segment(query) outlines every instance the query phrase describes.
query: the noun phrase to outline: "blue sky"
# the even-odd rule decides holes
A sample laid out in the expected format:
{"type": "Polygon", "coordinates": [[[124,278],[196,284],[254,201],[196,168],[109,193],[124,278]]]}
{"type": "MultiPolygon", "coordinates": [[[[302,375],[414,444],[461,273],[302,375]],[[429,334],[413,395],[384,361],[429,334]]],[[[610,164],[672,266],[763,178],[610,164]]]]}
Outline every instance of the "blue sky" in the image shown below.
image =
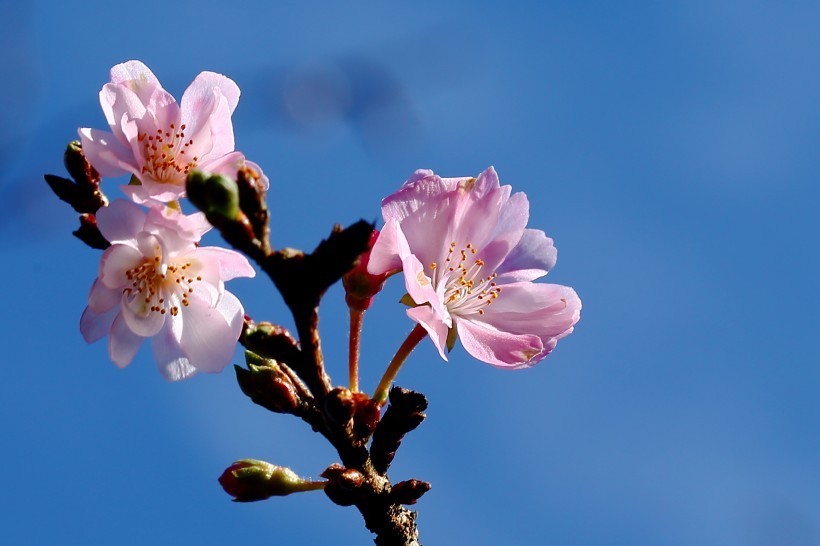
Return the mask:
{"type": "MultiPolygon", "coordinates": [[[[177,5],[147,1],[131,9],[95,1],[63,5],[45,1],[11,4],[1,36],[4,110],[0,113],[0,191],[6,204],[0,227],[6,293],[4,379],[0,384],[5,480],[0,516],[1,544],[368,544],[369,536],[356,512],[333,505],[319,492],[243,506],[229,502],[215,478],[237,458],[259,457],[314,477],[338,457],[299,420],[267,413],[243,398],[230,372],[171,385],[158,376],[147,350],[124,372],[108,361],[104,344],[87,346],[77,326],[100,255],[71,238],[75,215],[46,190],[41,173],[61,173],[61,153],[79,126],[104,127],[97,94],[113,64],[142,59],[177,97],[200,70],[223,72],[244,91],[234,118],[237,146],[270,175],[273,244],[309,248],[335,224],[379,217],[379,202],[418,167],[449,176],[475,175],[492,163],[504,182],[529,195],[532,226],[547,231],[560,251],[549,281],[574,286],[585,304],[580,324],[545,362],[527,371],[508,374],[473,360],[459,347],[445,364],[428,342],[415,352],[397,382],[429,395],[429,418],[402,446],[390,477],[427,479],[434,487],[417,505],[424,544],[804,545],[820,543],[820,421],[817,323],[820,267],[812,236],[818,232],[820,104],[820,7],[813,2],[690,1],[686,2],[522,2],[512,6],[488,3],[181,2],[177,5]]],[[[375,386],[388,360],[412,326],[397,301],[402,289],[394,280],[365,321],[363,385],[375,386]]],[[[341,291],[331,290],[322,309],[324,342],[334,380],[344,382],[346,325],[341,291]]],[[[291,324],[280,299],[264,278],[231,283],[256,319],[291,324]]]]}

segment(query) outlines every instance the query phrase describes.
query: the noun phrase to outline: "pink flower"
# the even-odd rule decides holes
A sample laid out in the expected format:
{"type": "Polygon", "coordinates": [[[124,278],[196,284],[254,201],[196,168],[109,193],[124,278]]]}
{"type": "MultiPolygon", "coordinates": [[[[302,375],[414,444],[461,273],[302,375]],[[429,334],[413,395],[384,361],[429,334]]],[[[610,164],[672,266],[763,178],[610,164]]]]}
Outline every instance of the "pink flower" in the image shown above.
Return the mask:
{"type": "Polygon", "coordinates": [[[557,253],[552,240],[539,230],[525,228],[529,214],[529,203],[524,193],[511,194],[511,186],[500,186],[496,171],[491,167],[475,178],[440,178],[431,171],[419,170],[395,193],[381,202],[385,225],[371,252],[368,271],[373,274],[403,270],[407,291],[415,306],[407,311],[409,317],[424,327],[446,361],[445,348],[451,349],[457,335],[468,352],[480,360],[499,367],[515,369],[529,367],[543,359],[556,345],[558,340],[570,334],[580,317],[581,302],[574,290],[564,286],[531,282],[545,275],[556,263],[557,253]]]}
{"type": "Polygon", "coordinates": [[[240,91],[235,82],[225,76],[211,72],[201,72],[184,93],[180,104],[164,89],[151,71],[140,61],[129,61],[111,68],[111,82],[104,85],[100,93],[100,101],[111,133],[85,127],[79,130],[84,154],[93,167],[104,177],[118,177],[129,173],[138,179],[142,184],[124,186],[123,191],[136,202],[143,203],[150,199],[162,202],[175,201],[184,195],[186,175],[194,169],[235,177],[238,169],[247,164],[262,174],[261,170],[234,149],[234,138],[231,116],[238,103],[240,91]]]}
{"type": "Polygon", "coordinates": [[[201,212],[188,216],[164,207],[152,207],[148,211],[129,201],[120,199],[97,211],[97,223],[101,232],[112,244],[102,255],[98,277],[91,288],[88,305],[81,318],[81,331],[86,341],[92,343],[107,335],[110,358],[121,368],[129,364],[146,338],[152,338],[154,356],[161,372],[169,380],[184,379],[197,371],[219,372],[231,361],[243,324],[244,309],[238,299],[224,288],[224,281],[237,277],[252,277],[256,274],[245,257],[228,249],[196,246],[202,235],[210,228],[201,212]]]}

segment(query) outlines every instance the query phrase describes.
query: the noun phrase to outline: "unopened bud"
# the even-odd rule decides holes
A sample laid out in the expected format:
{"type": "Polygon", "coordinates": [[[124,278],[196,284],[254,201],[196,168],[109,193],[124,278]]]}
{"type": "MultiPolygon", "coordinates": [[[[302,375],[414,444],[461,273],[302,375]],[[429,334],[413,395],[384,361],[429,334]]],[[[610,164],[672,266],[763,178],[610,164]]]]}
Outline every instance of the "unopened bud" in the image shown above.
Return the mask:
{"type": "Polygon", "coordinates": [[[218,481],[226,492],[233,497],[236,502],[249,502],[262,500],[275,496],[284,496],[292,493],[323,489],[326,482],[308,480],[300,477],[289,468],[277,466],[264,461],[251,459],[243,459],[235,462],[223,472],[218,481]]]}
{"type": "Polygon", "coordinates": [[[96,221],[96,217],[92,214],[81,214],[79,219],[80,221],[80,227],[72,234],[92,248],[104,250],[111,246],[110,242],[105,239],[99,230],[96,221]]]}
{"type": "Polygon", "coordinates": [[[341,424],[346,423],[352,419],[355,412],[355,405],[354,394],[349,389],[342,387],[337,387],[330,391],[325,399],[325,412],[327,416],[332,422],[341,424]]]}
{"type": "Polygon", "coordinates": [[[328,480],[325,489],[326,495],[335,503],[342,506],[349,506],[355,503],[359,495],[359,489],[364,481],[364,476],[360,471],[353,469],[343,467],[335,462],[320,475],[328,480]]]}
{"type": "Polygon", "coordinates": [[[263,359],[250,351],[246,351],[246,358],[248,370],[235,365],[235,370],[240,388],[255,403],[277,413],[295,413],[299,406],[300,398],[298,393],[290,378],[279,366],[274,360],[263,359]]]}
{"type": "Polygon", "coordinates": [[[247,318],[240,339],[243,345],[255,353],[265,358],[270,358],[292,366],[297,364],[302,359],[298,343],[293,337],[288,330],[283,327],[266,322],[256,323],[247,318]]]}
{"type": "Polygon", "coordinates": [[[355,435],[361,439],[369,438],[373,433],[381,417],[381,406],[377,401],[373,400],[365,393],[355,393],[356,404],[353,419],[353,430],[355,435]]]}
{"type": "Polygon", "coordinates": [[[371,251],[379,234],[379,230],[373,230],[368,243],[367,250],[359,256],[352,269],[342,277],[343,284],[346,294],[346,304],[352,309],[363,311],[369,308],[375,295],[382,290],[388,274],[374,275],[369,273],[367,269],[371,251]]]}
{"type": "MultiPolygon", "coordinates": [[[[94,188],[98,188],[100,181],[100,175],[90,164],[84,155],[81,145],[79,141],[72,141],[67,146],[64,156],[64,164],[68,172],[78,185],[87,185],[94,188]]],[[[96,212],[94,211],[82,211],[85,212],[96,212]]]]}
{"type": "Polygon", "coordinates": [[[414,505],[431,487],[430,483],[414,479],[398,482],[392,487],[391,496],[397,503],[407,505],[414,505]]]}
{"type": "Polygon", "coordinates": [[[231,220],[237,219],[240,214],[238,187],[236,181],[222,175],[212,175],[198,171],[193,171],[187,176],[186,185],[187,196],[194,205],[205,213],[209,220],[215,217],[231,220]]]}

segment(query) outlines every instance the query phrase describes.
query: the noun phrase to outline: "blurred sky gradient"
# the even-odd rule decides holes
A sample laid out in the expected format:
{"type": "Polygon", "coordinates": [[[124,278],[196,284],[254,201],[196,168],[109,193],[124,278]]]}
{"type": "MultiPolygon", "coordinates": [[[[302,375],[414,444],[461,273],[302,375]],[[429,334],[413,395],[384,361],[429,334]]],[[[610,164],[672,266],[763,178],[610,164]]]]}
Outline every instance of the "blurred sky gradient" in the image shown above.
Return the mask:
{"type": "MultiPolygon", "coordinates": [[[[529,195],[532,226],[547,231],[560,251],[549,281],[574,286],[584,302],[581,322],[545,362],[527,371],[507,373],[473,360],[459,347],[444,364],[429,342],[420,347],[399,375],[398,383],[429,395],[428,420],[406,439],[391,471],[392,479],[421,478],[434,487],[417,505],[422,542],[427,545],[820,545],[820,350],[817,342],[820,259],[811,242],[820,230],[820,32],[820,3],[803,1],[523,2],[508,5],[486,2],[143,2],[119,7],[98,0],[64,3],[41,1],[4,4],[0,139],[2,281],[9,299],[2,328],[5,351],[0,406],[5,434],[0,459],[4,472],[0,526],[1,544],[369,544],[371,539],[356,510],[337,507],[319,492],[247,505],[231,503],[215,480],[232,460],[254,456],[315,477],[338,456],[300,420],[268,413],[243,398],[230,371],[171,385],[158,375],[147,349],[123,372],[108,361],[105,344],[85,345],[77,327],[100,256],[72,237],[76,215],[48,191],[42,173],[62,174],[62,151],[79,126],[105,127],[97,96],[112,64],[142,59],[177,98],[200,70],[220,71],[237,81],[243,93],[234,120],[238,148],[263,167],[271,179],[270,203],[274,245],[310,248],[336,223],[380,218],[379,202],[419,167],[447,176],[475,175],[492,163],[504,182],[529,195]]],[[[365,321],[363,384],[372,388],[411,326],[400,305],[401,283],[395,278],[365,321]]],[[[344,383],[347,322],[339,287],[329,292],[322,310],[324,345],[335,382],[344,383]]],[[[254,318],[290,324],[285,308],[265,278],[230,283],[254,318]]]]}

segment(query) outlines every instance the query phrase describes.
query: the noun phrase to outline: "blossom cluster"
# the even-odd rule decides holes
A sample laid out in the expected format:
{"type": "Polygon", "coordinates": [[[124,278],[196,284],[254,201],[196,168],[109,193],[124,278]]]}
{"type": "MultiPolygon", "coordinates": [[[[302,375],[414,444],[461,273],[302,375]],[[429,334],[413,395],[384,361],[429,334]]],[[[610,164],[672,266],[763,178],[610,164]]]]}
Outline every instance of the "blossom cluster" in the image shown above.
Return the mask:
{"type": "MultiPolygon", "coordinates": [[[[151,339],[155,359],[165,378],[178,381],[199,371],[219,372],[229,363],[243,326],[244,308],[238,299],[224,288],[224,281],[256,274],[246,258],[233,250],[198,245],[210,226],[202,213],[186,215],[180,211],[189,174],[197,170],[235,178],[239,169],[252,169],[262,190],[269,184],[260,168],[236,149],[231,117],[241,95],[237,84],[225,76],[207,71],[198,75],[177,103],[142,62],[130,61],[111,68],[111,78],[98,95],[110,131],[85,128],[79,130],[83,154],[92,167],[104,177],[130,176],[130,182],[121,188],[126,197],[98,211],[96,220],[100,233],[111,245],[104,253],[81,320],[81,333],[89,343],[107,336],[110,358],[119,366],[128,366],[145,340],[151,339]]],[[[530,207],[526,195],[501,184],[492,166],[475,177],[443,178],[428,170],[418,170],[393,194],[382,201],[383,229],[374,232],[367,250],[343,280],[352,314],[359,322],[388,277],[402,271],[406,289],[407,316],[418,325],[389,368],[375,398],[384,404],[386,390],[404,359],[419,340],[428,335],[444,360],[458,338],[471,356],[502,369],[528,368],[545,358],[562,338],[570,334],[580,317],[581,302],[572,287],[534,282],[552,269],[558,255],[552,240],[541,230],[527,228],[530,207]]],[[[358,346],[351,366],[351,386],[355,391],[358,379],[358,346]]]]}
{"type": "Polygon", "coordinates": [[[230,362],[244,321],[244,308],[236,296],[225,290],[224,282],[236,277],[252,277],[256,274],[244,255],[223,248],[198,246],[202,235],[211,228],[202,213],[183,215],[179,201],[185,197],[185,179],[194,169],[234,176],[240,168],[249,167],[259,172],[261,184],[268,185],[260,169],[235,149],[231,116],[241,95],[238,87],[230,78],[210,72],[200,73],[184,93],[180,104],[161,85],[152,72],[140,61],[130,61],[111,68],[111,81],[103,86],[99,99],[111,132],[88,128],[79,129],[83,153],[93,168],[105,177],[131,176],[131,182],[121,188],[127,199],[119,199],[98,211],[95,218],[101,234],[111,245],[104,253],[81,320],[81,333],[89,343],[108,335],[109,356],[120,367],[128,366],[145,340],[151,339],[155,360],[164,377],[172,381],[186,378],[198,371],[219,372],[230,362]]]}

